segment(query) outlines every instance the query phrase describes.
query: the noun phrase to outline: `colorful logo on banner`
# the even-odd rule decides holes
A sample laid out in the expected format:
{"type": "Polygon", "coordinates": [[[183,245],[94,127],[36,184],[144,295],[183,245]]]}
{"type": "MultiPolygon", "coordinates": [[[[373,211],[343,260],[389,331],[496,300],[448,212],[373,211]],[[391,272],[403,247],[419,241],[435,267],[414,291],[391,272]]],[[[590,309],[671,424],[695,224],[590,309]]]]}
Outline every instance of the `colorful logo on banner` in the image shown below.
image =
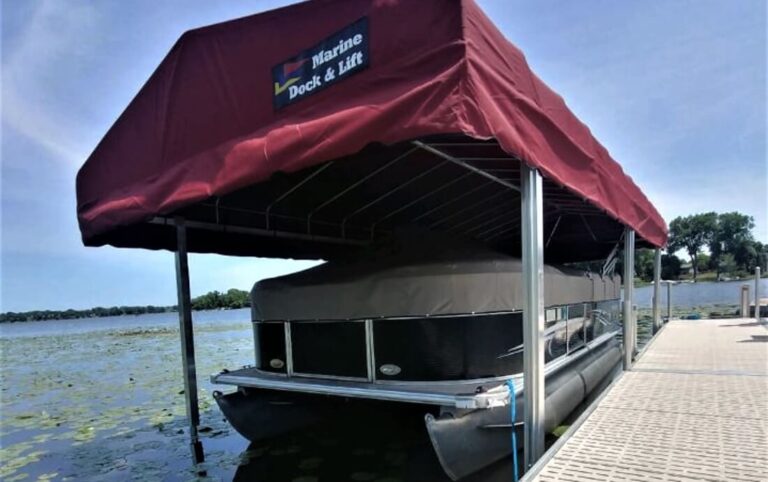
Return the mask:
{"type": "Polygon", "coordinates": [[[284,62],[273,67],[272,72],[274,90],[273,97],[273,104],[276,110],[302,99],[351,75],[365,69],[368,65],[368,18],[364,17],[324,40],[311,48],[284,62]]]}
{"type": "Polygon", "coordinates": [[[301,68],[309,59],[300,59],[300,60],[283,64],[282,68],[282,72],[277,72],[276,79],[274,86],[275,90],[274,93],[276,97],[286,91],[289,87],[300,80],[302,75],[301,68]]]}

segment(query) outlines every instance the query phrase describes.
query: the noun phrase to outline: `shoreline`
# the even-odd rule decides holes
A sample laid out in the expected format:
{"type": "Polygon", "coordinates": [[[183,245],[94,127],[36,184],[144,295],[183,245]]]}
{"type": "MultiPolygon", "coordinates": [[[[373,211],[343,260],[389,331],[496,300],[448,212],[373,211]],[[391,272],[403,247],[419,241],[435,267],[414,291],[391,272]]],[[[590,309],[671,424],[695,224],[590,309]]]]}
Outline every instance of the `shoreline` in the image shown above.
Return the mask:
{"type": "MultiPolygon", "coordinates": [[[[49,318],[21,320],[0,320],[0,325],[47,322],[64,322],[81,321],[124,318],[130,319],[145,316],[162,315],[173,314],[178,314],[178,310],[174,310],[138,313],[110,315],[102,315],[67,318],[49,318]]],[[[250,306],[232,308],[226,307],[213,309],[197,310],[193,310],[193,313],[202,313],[225,312],[246,309],[250,309],[250,306]]]]}

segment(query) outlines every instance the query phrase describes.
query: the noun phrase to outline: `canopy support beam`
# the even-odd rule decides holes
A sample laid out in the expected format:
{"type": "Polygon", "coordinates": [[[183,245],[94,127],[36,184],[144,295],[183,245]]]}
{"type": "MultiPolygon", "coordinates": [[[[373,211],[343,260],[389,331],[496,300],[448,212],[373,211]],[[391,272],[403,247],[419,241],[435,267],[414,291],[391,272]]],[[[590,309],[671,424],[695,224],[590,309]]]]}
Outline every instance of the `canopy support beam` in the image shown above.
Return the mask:
{"type": "Polygon", "coordinates": [[[760,324],[761,320],[760,306],[761,298],[760,286],[761,270],[760,266],[755,267],[755,311],[754,315],[756,323],[760,324]]]}
{"type": "MultiPolygon", "coordinates": [[[[488,181],[475,187],[456,197],[454,197],[425,212],[420,214],[416,217],[409,222],[414,223],[422,219],[437,211],[444,209],[448,205],[456,203],[482,189],[490,185],[495,184],[491,181],[488,181]]],[[[499,195],[506,191],[501,192],[496,194],[499,195]]],[[[487,201],[487,199],[483,199],[481,202],[487,201]]]]}
{"type": "Polygon", "coordinates": [[[355,189],[362,184],[380,173],[394,164],[409,156],[412,153],[418,149],[413,147],[360,179],[348,186],[343,190],[322,203],[309,212],[307,219],[307,234],[311,234],[311,225],[313,216],[320,210],[333,203],[338,199],[342,197],[349,192],[355,189]]]}
{"type": "Polygon", "coordinates": [[[198,435],[198,427],[200,423],[195,358],[189,274],[187,251],[187,235],[186,226],[182,217],[176,217],[175,221],[177,237],[177,248],[175,256],[179,322],[181,343],[182,365],[184,380],[184,390],[186,405],[186,411],[189,424],[190,446],[193,461],[196,466],[204,461],[204,454],[202,444],[198,435]]]}
{"type": "Polygon", "coordinates": [[[662,327],[660,312],[660,295],[661,273],[661,250],[656,247],[654,255],[654,273],[653,296],[653,332],[655,333],[662,327]]]}
{"type": "MultiPolygon", "coordinates": [[[[432,228],[443,225],[448,221],[457,218],[461,219],[461,215],[467,212],[471,212],[471,210],[480,206],[488,203],[493,200],[498,198],[505,194],[508,194],[508,190],[504,189],[488,197],[464,206],[460,209],[453,212],[446,217],[431,223],[428,227],[432,228]]],[[[491,181],[492,185],[493,181],[491,181]]]]}
{"type": "Polygon", "coordinates": [[[557,218],[555,223],[548,237],[546,242],[545,247],[548,247],[553,237],[556,232],[561,220],[562,216],[563,215],[559,215],[557,218]]]}
{"type": "Polygon", "coordinates": [[[542,178],[538,171],[521,163],[521,207],[523,286],[524,299],[523,316],[524,370],[524,463],[527,470],[544,454],[545,443],[544,436],[545,409],[544,346],[544,278],[543,199],[542,178]]]}
{"type": "MultiPolygon", "coordinates": [[[[370,243],[366,241],[340,238],[336,237],[319,235],[311,235],[299,233],[242,226],[210,223],[199,221],[186,221],[184,226],[194,229],[205,230],[217,232],[228,232],[255,236],[274,237],[272,238],[306,241],[320,241],[332,244],[337,244],[355,246],[364,246],[370,243]]],[[[175,224],[174,220],[164,217],[155,217],[148,221],[149,224],[166,225],[171,225],[175,224]]]]}
{"type": "Polygon", "coordinates": [[[334,164],[334,160],[324,164],[319,168],[314,171],[276,199],[265,208],[265,226],[268,231],[270,228],[270,214],[273,207],[280,202],[295,192],[325,170],[334,164]]]}
{"type": "MultiPolygon", "coordinates": [[[[511,182],[503,180],[496,176],[484,170],[468,164],[464,159],[459,159],[420,141],[412,141],[412,144],[439,157],[458,165],[481,176],[488,178],[515,191],[520,191],[520,188],[511,182]]],[[[513,158],[507,159],[501,158],[500,160],[510,160],[513,158]]]]}
{"type": "Polygon", "coordinates": [[[634,356],[635,338],[635,326],[633,317],[634,287],[634,262],[635,240],[635,231],[630,228],[625,228],[624,245],[624,271],[623,282],[624,294],[623,317],[623,335],[624,353],[623,366],[624,370],[630,370],[634,356]]]}

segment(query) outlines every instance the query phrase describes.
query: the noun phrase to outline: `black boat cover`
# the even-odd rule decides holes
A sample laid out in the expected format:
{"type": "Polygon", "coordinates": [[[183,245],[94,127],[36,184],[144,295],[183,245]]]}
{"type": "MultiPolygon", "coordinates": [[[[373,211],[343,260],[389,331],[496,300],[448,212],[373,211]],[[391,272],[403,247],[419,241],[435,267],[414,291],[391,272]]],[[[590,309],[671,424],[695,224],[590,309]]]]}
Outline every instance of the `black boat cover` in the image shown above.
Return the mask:
{"type": "MultiPolygon", "coordinates": [[[[417,242],[411,238],[406,244],[408,249],[363,257],[359,260],[329,262],[294,274],[258,281],[251,292],[253,319],[257,321],[282,320],[336,320],[481,313],[523,310],[522,260],[503,255],[477,244],[468,242],[417,242]]],[[[618,277],[606,278],[567,268],[544,265],[544,289],[545,307],[620,298],[620,281],[618,277]]]]}

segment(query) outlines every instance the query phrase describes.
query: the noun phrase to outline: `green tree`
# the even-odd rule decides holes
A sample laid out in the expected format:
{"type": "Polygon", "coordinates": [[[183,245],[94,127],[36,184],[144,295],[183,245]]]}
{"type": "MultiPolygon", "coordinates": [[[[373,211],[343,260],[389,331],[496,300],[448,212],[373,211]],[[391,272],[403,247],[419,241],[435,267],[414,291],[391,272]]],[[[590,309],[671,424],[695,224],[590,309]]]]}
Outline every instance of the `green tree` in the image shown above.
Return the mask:
{"type": "MultiPolygon", "coordinates": [[[[653,249],[648,249],[643,248],[635,250],[635,257],[634,276],[644,281],[648,282],[653,281],[654,259],[655,254],[653,249]]],[[[623,250],[619,250],[616,256],[617,260],[613,271],[621,277],[623,283],[624,273],[624,254],[623,250]]],[[[585,266],[586,262],[573,265],[579,269],[583,269],[598,273],[602,267],[602,261],[595,265],[585,266]]]]}
{"type": "Polygon", "coordinates": [[[691,259],[693,270],[693,276],[694,282],[697,278],[699,265],[698,260],[699,254],[702,248],[711,244],[716,235],[718,224],[718,215],[712,211],[708,213],[698,214],[682,217],[675,218],[670,224],[670,229],[668,247],[671,254],[679,250],[685,250],[691,259]]]}
{"type": "Polygon", "coordinates": [[[735,272],[738,268],[738,264],[736,263],[734,255],[730,253],[724,253],[719,257],[718,272],[718,277],[720,273],[726,273],[730,274],[735,272]]]}
{"type": "Polygon", "coordinates": [[[710,267],[710,255],[706,253],[702,252],[701,251],[698,255],[698,268],[699,272],[707,271],[710,267]]]}
{"type": "Polygon", "coordinates": [[[754,241],[751,231],[754,227],[754,217],[735,212],[721,213],[717,216],[715,233],[708,243],[711,256],[711,263],[717,270],[718,278],[725,268],[731,271],[724,271],[731,273],[739,268],[750,270],[749,261],[757,262],[757,250],[752,251],[750,248],[754,241]],[[733,259],[723,260],[722,257],[726,254],[732,255],[733,259]]]}
{"type": "Polygon", "coordinates": [[[638,249],[635,253],[635,271],[638,277],[644,281],[652,281],[654,273],[654,251],[650,249],[638,249]]]}
{"type": "Polygon", "coordinates": [[[671,253],[667,254],[663,254],[661,258],[661,278],[665,280],[677,280],[680,275],[682,262],[678,257],[671,253]]]}
{"type": "Polygon", "coordinates": [[[245,307],[250,306],[249,293],[245,291],[232,288],[228,290],[224,297],[224,303],[226,307],[232,309],[241,308],[245,307]]]}
{"type": "MultiPolygon", "coordinates": [[[[0,313],[0,323],[5,322],[84,318],[89,318],[111,316],[136,315],[147,313],[156,313],[177,311],[177,306],[148,306],[95,307],[85,310],[75,310],[71,309],[58,311],[47,310],[43,311],[39,310],[20,313],[12,312],[0,313]]],[[[239,308],[250,306],[250,300],[248,291],[231,289],[224,293],[213,291],[193,299],[192,304],[194,310],[226,309],[239,308]]]]}
{"type": "Polygon", "coordinates": [[[757,241],[755,241],[754,245],[757,253],[756,258],[756,265],[761,267],[762,272],[768,274],[768,256],[768,244],[763,244],[757,241]]]}

